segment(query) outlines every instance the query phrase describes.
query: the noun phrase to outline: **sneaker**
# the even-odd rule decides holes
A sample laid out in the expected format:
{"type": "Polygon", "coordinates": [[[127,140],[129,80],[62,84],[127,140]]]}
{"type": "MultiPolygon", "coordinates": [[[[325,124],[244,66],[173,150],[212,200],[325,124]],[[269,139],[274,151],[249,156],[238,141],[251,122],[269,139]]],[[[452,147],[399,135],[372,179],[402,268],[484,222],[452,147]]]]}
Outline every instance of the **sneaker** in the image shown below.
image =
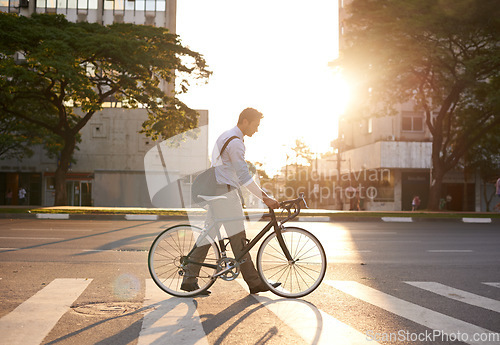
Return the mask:
{"type": "MultiPolygon", "coordinates": [[[[268,286],[263,283],[261,283],[261,285],[256,286],[258,287],[250,288],[250,294],[256,294],[256,293],[269,291],[269,290],[268,286]]],[[[281,284],[282,283],[279,282],[271,284],[272,287],[275,288],[279,287],[281,284]]]]}
{"type": "MultiPolygon", "coordinates": [[[[199,285],[196,283],[184,283],[182,284],[181,285],[181,290],[183,290],[189,292],[194,291],[200,289],[199,285]]],[[[206,296],[210,295],[212,291],[208,290],[202,290],[204,291],[200,291],[197,295],[206,296]]]]}

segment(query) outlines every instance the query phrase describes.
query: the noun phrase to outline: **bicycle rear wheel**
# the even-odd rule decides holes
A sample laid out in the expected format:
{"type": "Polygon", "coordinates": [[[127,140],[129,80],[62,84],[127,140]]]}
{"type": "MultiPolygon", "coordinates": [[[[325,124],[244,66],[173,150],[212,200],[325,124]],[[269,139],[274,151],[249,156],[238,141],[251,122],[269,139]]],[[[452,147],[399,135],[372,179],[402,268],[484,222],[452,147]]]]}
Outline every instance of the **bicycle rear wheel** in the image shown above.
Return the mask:
{"type": "Polygon", "coordinates": [[[292,258],[291,262],[288,261],[278,241],[276,233],[270,234],[263,242],[259,249],[257,256],[257,268],[262,280],[269,288],[274,293],[283,297],[293,298],[302,297],[312,292],[319,286],[323,279],[327,268],[327,262],[326,255],[322,246],[318,239],[309,232],[303,229],[295,227],[287,227],[282,230],[282,235],[284,242],[290,253],[292,258]],[[277,282],[282,284],[276,288],[270,285],[277,282]]]}
{"type": "Polygon", "coordinates": [[[189,297],[194,296],[207,289],[214,283],[213,275],[217,272],[217,263],[220,257],[220,252],[216,244],[210,236],[202,237],[202,229],[189,225],[179,225],[170,228],[162,232],[154,241],[151,246],[148,257],[148,265],[151,276],[158,287],[164,291],[174,296],[181,297],[189,297]],[[196,243],[197,248],[188,259],[197,263],[186,263],[186,257],[192,250],[196,243]],[[202,266],[204,265],[209,265],[212,267],[202,266]]]}

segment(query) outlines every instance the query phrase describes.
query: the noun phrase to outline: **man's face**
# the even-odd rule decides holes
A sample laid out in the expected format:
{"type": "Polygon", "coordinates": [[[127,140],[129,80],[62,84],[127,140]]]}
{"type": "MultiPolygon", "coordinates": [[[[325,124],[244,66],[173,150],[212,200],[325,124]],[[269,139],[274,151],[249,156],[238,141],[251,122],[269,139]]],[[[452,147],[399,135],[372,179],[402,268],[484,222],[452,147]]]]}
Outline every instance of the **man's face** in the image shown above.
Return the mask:
{"type": "Polygon", "coordinates": [[[247,120],[245,120],[247,125],[246,124],[245,130],[243,134],[249,137],[252,137],[258,130],[258,128],[260,124],[260,119],[258,119],[250,122],[247,120]]]}

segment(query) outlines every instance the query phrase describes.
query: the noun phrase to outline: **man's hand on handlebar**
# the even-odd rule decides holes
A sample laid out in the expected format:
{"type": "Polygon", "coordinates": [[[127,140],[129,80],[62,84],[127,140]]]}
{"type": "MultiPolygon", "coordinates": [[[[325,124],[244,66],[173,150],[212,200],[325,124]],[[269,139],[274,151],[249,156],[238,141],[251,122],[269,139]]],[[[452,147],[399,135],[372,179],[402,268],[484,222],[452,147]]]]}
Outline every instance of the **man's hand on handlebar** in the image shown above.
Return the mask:
{"type": "Polygon", "coordinates": [[[280,203],[276,200],[275,199],[268,196],[264,196],[263,199],[264,202],[269,208],[274,209],[278,208],[280,207],[280,203]]]}

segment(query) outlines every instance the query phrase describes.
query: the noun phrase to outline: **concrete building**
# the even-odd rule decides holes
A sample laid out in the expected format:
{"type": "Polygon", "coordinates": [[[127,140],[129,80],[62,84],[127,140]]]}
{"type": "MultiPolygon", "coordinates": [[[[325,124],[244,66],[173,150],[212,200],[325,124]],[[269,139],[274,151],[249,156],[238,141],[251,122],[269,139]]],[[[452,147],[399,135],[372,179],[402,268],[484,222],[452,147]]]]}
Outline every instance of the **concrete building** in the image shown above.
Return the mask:
{"type": "MultiPolygon", "coordinates": [[[[335,161],[337,166],[331,174],[335,175],[340,171],[339,179],[344,190],[351,187],[356,188],[361,195],[362,208],[368,210],[411,210],[413,196],[418,195],[421,200],[421,208],[425,208],[428,202],[432,168],[431,155],[432,137],[425,123],[424,113],[416,110],[411,102],[397,105],[395,115],[375,116],[370,113],[358,114],[354,117],[345,116],[340,119],[339,128],[339,137],[335,145],[339,150],[339,154],[335,161]]],[[[444,180],[443,195],[446,200],[446,209],[457,210],[477,211],[481,210],[481,195],[480,190],[481,182],[477,176],[470,176],[466,180],[461,172],[455,171],[447,174],[444,180]],[[467,205],[463,206],[464,192],[467,192],[467,205]]],[[[343,35],[348,28],[345,23],[347,16],[346,8],[352,0],[339,0],[339,47],[341,51],[344,45],[343,35]]],[[[343,208],[349,208],[348,200],[344,199],[343,208]]]]}
{"type": "Polygon", "coordinates": [[[69,0],[0,0],[0,12],[17,13],[24,15],[29,15],[32,13],[55,13],[65,15],[69,21],[78,22],[83,21],[105,25],[111,24],[117,22],[151,25],[168,28],[170,31],[175,33],[176,23],[176,0],[69,0]]]}
{"type": "MultiPolygon", "coordinates": [[[[146,180],[144,159],[147,152],[161,143],[154,143],[139,132],[147,114],[145,109],[125,109],[115,102],[106,102],[102,110],[96,113],[81,132],[82,140],[74,154],[75,162],[70,168],[67,178],[67,189],[68,205],[121,206],[134,206],[151,207],[152,203],[146,180]]],[[[176,33],[176,0],[0,0],[0,11],[25,15],[36,13],[55,13],[65,15],[68,20],[76,22],[84,21],[106,25],[118,22],[151,25],[168,28],[171,33],[176,33]]],[[[48,158],[41,148],[36,148],[34,156],[21,161],[13,160],[0,160],[0,204],[6,204],[6,194],[12,191],[12,204],[19,204],[17,192],[22,186],[28,191],[26,204],[49,206],[54,205],[54,173],[57,166],[57,159],[48,158]]],[[[208,165],[208,129],[194,141],[187,145],[189,152],[199,152],[203,157],[198,159],[197,169],[201,170],[208,165]]],[[[179,172],[184,166],[194,161],[184,154],[171,157],[171,165],[179,172]]],[[[161,206],[170,207],[182,207],[182,198],[177,197],[162,201],[161,206]]],[[[179,183],[187,199],[190,179],[185,177],[179,183]]],[[[208,127],[208,111],[200,111],[200,126],[208,127]]],[[[165,84],[161,86],[165,92],[170,92],[173,85],[165,84]]]]}

